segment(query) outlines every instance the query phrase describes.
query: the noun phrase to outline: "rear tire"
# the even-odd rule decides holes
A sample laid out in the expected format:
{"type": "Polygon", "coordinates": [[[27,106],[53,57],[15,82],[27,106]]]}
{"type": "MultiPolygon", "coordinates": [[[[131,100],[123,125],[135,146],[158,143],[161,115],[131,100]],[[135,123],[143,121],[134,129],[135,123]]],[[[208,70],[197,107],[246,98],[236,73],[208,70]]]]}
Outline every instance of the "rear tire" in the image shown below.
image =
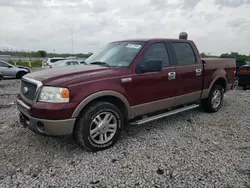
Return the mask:
{"type": "Polygon", "coordinates": [[[16,76],[17,79],[21,79],[23,76],[27,74],[26,72],[22,71],[20,72],[18,72],[16,76]]]}
{"type": "Polygon", "coordinates": [[[201,105],[205,111],[213,113],[213,112],[217,112],[221,107],[223,103],[224,95],[224,89],[219,85],[214,85],[209,94],[209,97],[206,99],[202,100],[201,105]]]}
{"type": "Polygon", "coordinates": [[[97,152],[95,151],[103,150],[109,148],[115,144],[119,138],[122,130],[124,119],[122,114],[120,110],[114,105],[108,102],[95,102],[88,107],[78,117],[75,125],[73,134],[77,142],[88,151],[97,152]]]}

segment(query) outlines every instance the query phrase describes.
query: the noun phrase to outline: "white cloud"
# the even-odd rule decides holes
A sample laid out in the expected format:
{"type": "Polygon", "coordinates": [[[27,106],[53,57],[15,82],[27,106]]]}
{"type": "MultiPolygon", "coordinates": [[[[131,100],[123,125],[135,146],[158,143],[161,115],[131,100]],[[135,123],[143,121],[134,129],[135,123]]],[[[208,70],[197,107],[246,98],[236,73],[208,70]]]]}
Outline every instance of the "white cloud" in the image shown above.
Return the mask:
{"type": "Polygon", "coordinates": [[[200,51],[209,52],[218,55],[225,52],[233,51],[237,51],[241,53],[250,54],[250,44],[247,43],[250,31],[249,12],[250,7],[249,0],[240,0],[235,3],[231,3],[234,1],[218,0],[138,0],[117,1],[119,0],[76,0],[72,1],[62,0],[0,0],[0,14],[1,18],[0,35],[0,48],[10,48],[28,50],[35,50],[44,49],[48,51],[67,52],[71,52],[71,28],[73,28],[74,38],[74,46],[75,52],[83,52],[96,51],[101,46],[108,42],[128,38],[153,38],[158,37],[173,38],[177,38],[181,31],[187,31],[190,39],[195,41],[200,51]]]}

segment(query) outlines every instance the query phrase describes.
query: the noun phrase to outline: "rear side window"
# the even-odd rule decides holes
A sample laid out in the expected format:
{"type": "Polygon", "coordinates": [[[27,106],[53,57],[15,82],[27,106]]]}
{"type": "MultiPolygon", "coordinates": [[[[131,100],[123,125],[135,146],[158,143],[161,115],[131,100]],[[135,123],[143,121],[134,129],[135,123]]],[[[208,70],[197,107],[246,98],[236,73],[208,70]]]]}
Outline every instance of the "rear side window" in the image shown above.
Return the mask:
{"type": "Polygon", "coordinates": [[[169,64],[169,60],[168,53],[166,47],[164,43],[155,43],[151,45],[147,50],[140,61],[139,64],[141,64],[145,63],[149,60],[159,60],[159,59],[163,61],[163,67],[165,67],[169,66],[170,62],[169,64]]]}
{"type": "Polygon", "coordinates": [[[177,64],[180,65],[191,65],[196,63],[196,58],[193,50],[190,44],[188,43],[180,43],[176,42],[178,43],[172,43],[173,48],[174,48],[177,61],[177,64]]]}

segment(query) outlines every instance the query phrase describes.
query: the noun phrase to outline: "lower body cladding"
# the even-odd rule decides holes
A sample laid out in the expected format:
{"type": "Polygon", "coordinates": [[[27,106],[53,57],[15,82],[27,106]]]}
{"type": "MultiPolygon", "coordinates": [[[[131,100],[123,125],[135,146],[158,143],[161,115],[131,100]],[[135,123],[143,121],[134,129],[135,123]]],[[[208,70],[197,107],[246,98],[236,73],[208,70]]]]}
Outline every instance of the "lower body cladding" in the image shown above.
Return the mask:
{"type": "Polygon", "coordinates": [[[19,116],[20,120],[20,122],[24,127],[28,127],[30,129],[34,132],[40,134],[51,136],[57,136],[68,135],[72,134],[75,122],[76,119],[56,120],[48,120],[35,118],[30,116],[28,112],[29,109],[28,108],[22,101],[18,100],[17,101],[17,105],[20,112],[19,116]]]}

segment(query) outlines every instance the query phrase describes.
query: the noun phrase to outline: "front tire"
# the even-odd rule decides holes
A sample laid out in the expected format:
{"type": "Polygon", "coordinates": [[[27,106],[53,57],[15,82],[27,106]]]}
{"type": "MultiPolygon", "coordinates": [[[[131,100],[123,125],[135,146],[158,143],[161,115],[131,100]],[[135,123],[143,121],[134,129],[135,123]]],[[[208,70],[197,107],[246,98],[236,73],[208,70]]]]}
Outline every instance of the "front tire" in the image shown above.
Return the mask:
{"type": "Polygon", "coordinates": [[[74,136],[77,142],[83,147],[87,150],[93,152],[109,148],[115,144],[119,138],[122,130],[123,124],[123,116],[120,110],[114,105],[108,102],[96,102],[91,104],[88,108],[81,113],[77,119],[74,130],[74,136]]]}
{"type": "Polygon", "coordinates": [[[206,99],[202,101],[202,106],[205,110],[205,111],[213,113],[213,112],[217,112],[221,107],[223,103],[224,95],[224,91],[222,87],[223,86],[218,85],[214,85],[210,92],[209,97],[206,99]]]}

